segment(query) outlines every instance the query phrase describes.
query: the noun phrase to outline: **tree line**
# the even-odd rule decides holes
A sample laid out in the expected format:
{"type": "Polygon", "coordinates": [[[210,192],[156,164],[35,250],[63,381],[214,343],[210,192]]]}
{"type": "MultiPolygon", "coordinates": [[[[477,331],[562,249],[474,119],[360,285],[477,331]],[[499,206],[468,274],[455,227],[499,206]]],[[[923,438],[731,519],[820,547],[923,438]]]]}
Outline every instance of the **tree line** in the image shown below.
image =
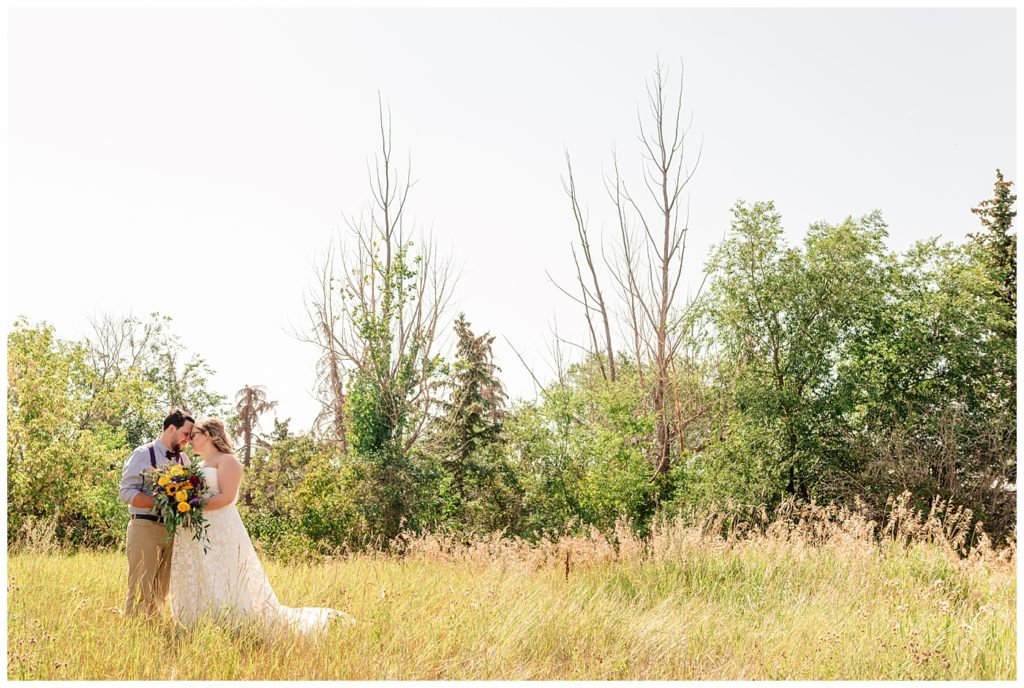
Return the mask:
{"type": "Polygon", "coordinates": [[[268,418],[276,404],[260,384],[247,385],[230,400],[211,388],[209,364],[180,345],[166,316],[101,318],[82,341],[64,340],[47,324],[18,319],[8,335],[8,542],[42,519],[53,520],[61,538],[87,546],[121,543],[128,514],[116,497],[121,464],[131,449],[153,438],[168,407],[229,418],[247,474],[239,506],[252,533],[270,550],[288,554],[401,546],[402,533],[443,530],[537,538],[594,526],[609,533],[624,519],[643,534],[656,517],[718,508],[775,507],[787,498],[854,504],[881,518],[891,497],[907,491],[922,509],[937,497],[964,506],[996,537],[1013,537],[1015,520],[1016,442],[1016,241],[1013,185],[997,169],[993,195],[973,209],[981,224],[961,245],[926,239],[899,253],[887,248],[887,225],[880,212],[812,225],[796,246],[785,242],[782,216],[771,201],[734,204],[729,232],[697,275],[684,270],[688,228],[685,192],[701,158],[689,143],[681,80],[673,98],[667,72],[659,66],[647,88],[648,117],[640,119],[641,180],[626,179],[615,151],[603,182],[616,231],[609,245],[593,238],[568,151],[564,186],[577,282],[554,287],[580,309],[584,341],[554,340],[555,379],[538,382],[539,398],[509,402],[492,351],[495,335],[476,332],[463,312],[452,321],[449,304],[457,282],[448,259],[405,222],[412,172],[399,170],[392,157],[390,114],[380,105],[380,143],[369,204],[329,246],[316,267],[316,288],[305,295],[307,327],[295,334],[320,351],[313,384],[322,408],[310,432],[293,433],[288,419],[268,418]],[[454,352],[439,350],[446,332],[455,334],[454,352]],[[569,363],[563,345],[579,352],[569,363]]]}

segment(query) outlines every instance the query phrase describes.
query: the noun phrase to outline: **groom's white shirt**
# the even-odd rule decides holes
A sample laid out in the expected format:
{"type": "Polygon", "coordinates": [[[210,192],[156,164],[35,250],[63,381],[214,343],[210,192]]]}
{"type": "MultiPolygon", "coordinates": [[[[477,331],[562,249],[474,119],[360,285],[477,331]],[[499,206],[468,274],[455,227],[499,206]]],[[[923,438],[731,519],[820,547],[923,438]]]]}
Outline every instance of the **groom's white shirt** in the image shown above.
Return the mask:
{"type": "MultiPolygon", "coordinates": [[[[119,489],[119,499],[129,505],[129,514],[145,514],[156,515],[155,509],[145,509],[134,506],[130,503],[138,493],[143,492],[151,494],[143,489],[143,473],[152,467],[150,460],[149,445],[147,444],[135,449],[125,463],[119,489]]],[[[157,439],[152,443],[157,467],[165,465],[170,462],[166,457],[167,448],[157,439]]],[[[187,464],[187,457],[182,453],[182,462],[187,464]]]]}

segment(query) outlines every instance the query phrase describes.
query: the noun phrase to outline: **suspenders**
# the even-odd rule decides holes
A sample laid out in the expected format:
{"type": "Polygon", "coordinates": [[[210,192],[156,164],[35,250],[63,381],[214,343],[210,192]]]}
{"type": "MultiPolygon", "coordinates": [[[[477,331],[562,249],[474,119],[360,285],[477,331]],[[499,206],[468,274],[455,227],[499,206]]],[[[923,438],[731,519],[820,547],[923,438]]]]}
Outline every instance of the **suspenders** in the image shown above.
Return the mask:
{"type": "MultiPolygon", "coordinates": [[[[156,469],[156,458],[153,443],[149,443],[148,447],[150,458],[151,466],[156,469]]],[[[180,452],[176,459],[177,463],[181,464],[180,452]]]]}

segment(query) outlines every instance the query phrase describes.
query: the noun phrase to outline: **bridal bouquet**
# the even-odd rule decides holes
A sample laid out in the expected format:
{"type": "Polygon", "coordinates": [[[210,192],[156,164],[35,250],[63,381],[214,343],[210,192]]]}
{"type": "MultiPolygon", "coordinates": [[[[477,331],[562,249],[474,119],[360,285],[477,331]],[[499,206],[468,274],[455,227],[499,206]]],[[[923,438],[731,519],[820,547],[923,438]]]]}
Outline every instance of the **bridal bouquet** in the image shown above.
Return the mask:
{"type": "Polygon", "coordinates": [[[190,528],[194,530],[194,540],[204,541],[204,551],[208,540],[205,536],[206,522],[202,512],[202,497],[208,489],[198,465],[192,464],[186,466],[175,464],[168,464],[158,468],[148,470],[145,475],[145,482],[156,503],[155,509],[163,518],[168,532],[172,537],[179,527],[190,528]]]}

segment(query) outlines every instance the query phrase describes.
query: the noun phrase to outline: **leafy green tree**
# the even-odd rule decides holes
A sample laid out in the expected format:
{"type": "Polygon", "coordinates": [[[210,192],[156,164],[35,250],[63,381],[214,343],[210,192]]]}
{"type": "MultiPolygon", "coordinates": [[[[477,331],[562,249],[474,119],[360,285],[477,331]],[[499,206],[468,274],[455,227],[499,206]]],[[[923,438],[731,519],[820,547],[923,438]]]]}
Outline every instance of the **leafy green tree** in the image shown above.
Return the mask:
{"type": "Polygon", "coordinates": [[[91,402],[93,372],[88,365],[86,348],[82,343],[61,341],[57,338],[53,327],[45,323],[33,327],[24,318],[17,320],[8,336],[8,485],[8,543],[16,538],[22,527],[42,519],[55,519],[58,537],[71,542],[105,544],[118,541],[128,520],[123,508],[117,508],[117,487],[120,477],[120,459],[124,444],[124,431],[104,426],[83,427],[91,402]]]}
{"type": "Polygon", "coordinates": [[[889,495],[909,489],[925,508],[933,498],[954,499],[1002,530],[1014,513],[1004,487],[1015,473],[1015,355],[1013,342],[1002,335],[1013,327],[1013,314],[998,288],[1003,276],[971,246],[958,247],[925,240],[899,256],[884,248],[886,229],[877,213],[835,225],[812,225],[800,249],[784,246],[781,219],[771,204],[736,205],[732,235],[716,252],[709,310],[718,335],[722,390],[717,437],[678,476],[693,501],[715,501],[726,497],[770,505],[786,492],[826,500],[865,498],[880,511],[889,495]]]}
{"type": "Polygon", "coordinates": [[[732,235],[719,248],[714,258],[714,277],[710,310],[724,355],[726,382],[732,393],[725,432],[731,436],[711,453],[730,462],[742,460],[741,474],[762,484],[762,497],[777,496],[783,491],[809,498],[826,465],[842,461],[844,443],[841,422],[847,410],[834,392],[838,381],[834,373],[844,345],[859,331],[866,316],[876,311],[882,302],[890,268],[890,256],[884,251],[885,226],[878,212],[832,226],[822,222],[811,227],[802,249],[786,247],[782,239],[781,217],[770,202],[748,206],[740,202],[733,209],[732,235]]]}
{"type": "MultiPolygon", "coordinates": [[[[247,526],[254,538],[258,538],[270,551],[283,556],[310,554],[316,550],[318,541],[328,548],[344,545],[352,535],[344,527],[348,520],[317,510],[326,509],[337,500],[321,494],[326,485],[334,486],[340,471],[336,455],[337,447],[329,442],[318,440],[310,435],[293,435],[287,421],[274,420],[274,428],[255,449],[245,480],[252,497],[242,508],[247,526]]],[[[361,490],[353,487],[346,502],[353,509],[361,490]]]]}
{"type": "Polygon", "coordinates": [[[847,481],[861,493],[883,501],[889,494],[910,490],[923,508],[937,495],[970,508],[997,532],[1004,532],[1013,518],[1012,494],[1003,489],[1015,474],[1015,343],[1000,335],[1012,326],[1012,312],[998,294],[992,272],[974,256],[970,247],[943,246],[932,240],[916,244],[898,261],[898,268],[888,286],[885,307],[877,310],[857,338],[851,341],[839,370],[840,393],[849,399],[853,410],[846,422],[854,440],[855,474],[831,480],[838,489],[847,481]]]}
{"type": "Polygon", "coordinates": [[[570,369],[569,380],[575,384],[583,402],[581,423],[573,425],[571,451],[576,454],[583,471],[579,484],[579,513],[582,523],[595,526],[606,533],[612,533],[618,520],[629,520],[639,532],[646,532],[665,482],[652,481],[648,457],[655,437],[656,415],[638,375],[635,363],[624,358],[619,361],[617,381],[613,382],[596,375],[592,359],[570,369]]]}
{"type": "Polygon", "coordinates": [[[349,460],[367,463],[367,498],[375,502],[381,517],[375,520],[383,540],[389,541],[416,516],[414,505],[421,499],[423,467],[417,465],[416,443],[423,437],[434,403],[433,393],[444,373],[442,356],[435,352],[436,336],[453,287],[449,261],[439,259],[431,242],[411,242],[405,235],[405,207],[411,183],[408,173],[403,181],[392,163],[390,125],[380,104],[381,153],[371,185],[373,201],[368,213],[349,221],[354,244],[330,251],[318,274],[322,289],[307,305],[312,325],[305,338],[322,351],[319,388],[327,393],[322,400],[332,433],[344,429],[349,460]]]}
{"type": "Polygon", "coordinates": [[[523,506],[519,519],[519,534],[532,540],[545,534],[562,533],[575,518],[578,522],[580,511],[580,483],[585,469],[570,451],[571,420],[579,401],[570,389],[553,386],[546,390],[543,403],[521,402],[513,406],[504,423],[505,448],[510,462],[516,473],[521,490],[523,506]]]}
{"type": "Polygon", "coordinates": [[[147,359],[152,353],[151,347],[163,331],[162,321],[154,314],[146,323],[134,317],[121,318],[109,315],[100,316],[92,322],[93,330],[86,340],[87,363],[91,369],[89,397],[90,401],[82,427],[101,425],[115,426],[123,429],[129,446],[139,446],[160,432],[159,410],[155,405],[160,393],[154,380],[147,373],[149,366],[147,359]]]}
{"type": "Polygon", "coordinates": [[[380,283],[379,299],[356,302],[351,309],[351,324],[359,339],[363,353],[362,364],[350,374],[345,410],[348,420],[348,443],[354,454],[367,462],[370,496],[379,504],[381,536],[386,541],[395,537],[412,514],[421,486],[416,477],[417,468],[414,464],[413,443],[419,438],[426,413],[419,399],[427,394],[443,371],[441,357],[429,355],[428,332],[415,332],[408,336],[402,330],[403,313],[407,305],[417,298],[417,275],[418,257],[408,256],[412,245],[408,244],[398,248],[387,261],[374,259],[372,277],[380,283]]]}
{"type": "Polygon", "coordinates": [[[203,357],[195,353],[189,355],[179,337],[169,332],[170,317],[164,317],[162,335],[154,343],[146,363],[146,377],[158,391],[157,403],[162,410],[178,407],[190,410],[196,418],[213,416],[228,420],[232,413],[226,397],[210,388],[210,378],[215,373],[203,357]]]}
{"type": "Polygon", "coordinates": [[[631,522],[642,533],[651,522],[662,485],[651,478],[649,459],[657,416],[634,362],[621,355],[615,382],[603,375],[600,353],[568,368],[561,384],[552,384],[544,389],[540,403],[519,403],[506,418],[503,430],[505,449],[521,492],[521,512],[516,529],[525,537],[564,533],[579,527],[595,526],[610,535],[621,518],[631,522]]]}
{"type": "Polygon", "coordinates": [[[153,313],[145,321],[135,317],[103,316],[93,322],[93,331],[86,341],[89,362],[93,371],[88,416],[99,423],[114,424],[125,429],[129,445],[138,446],[160,434],[162,420],[169,408],[179,407],[189,409],[196,417],[215,416],[228,419],[232,411],[226,404],[226,397],[211,389],[210,378],[214,372],[199,354],[189,355],[179,337],[173,333],[171,317],[153,313]]]}

